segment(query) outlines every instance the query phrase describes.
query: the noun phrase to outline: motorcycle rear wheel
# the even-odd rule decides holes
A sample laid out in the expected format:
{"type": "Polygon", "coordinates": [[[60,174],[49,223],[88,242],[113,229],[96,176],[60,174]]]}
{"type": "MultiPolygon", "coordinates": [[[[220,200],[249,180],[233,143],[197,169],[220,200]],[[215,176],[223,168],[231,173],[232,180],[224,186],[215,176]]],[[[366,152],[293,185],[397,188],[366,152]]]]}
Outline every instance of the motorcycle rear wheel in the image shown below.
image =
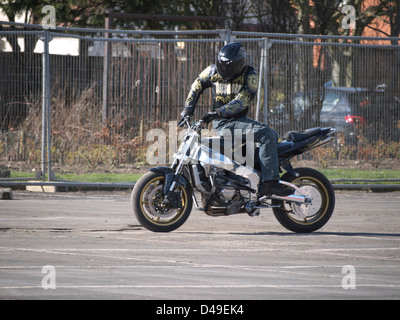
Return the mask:
{"type": "Polygon", "coordinates": [[[329,180],[323,174],[316,170],[309,168],[298,168],[294,170],[300,175],[297,177],[286,172],[280,179],[294,184],[302,190],[306,194],[313,198],[311,205],[307,206],[303,204],[300,205],[278,200],[272,200],[272,205],[280,205],[280,207],[273,208],[273,212],[276,218],[282,226],[291,231],[298,233],[309,233],[317,230],[324,226],[330,219],[335,207],[335,196],[333,188],[329,180]]]}
{"type": "Polygon", "coordinates": [[[131,200],[134,214],[143,227],[154,232],[169,232],[177,229],[187,220],[191,212],[193,203],[192,194],[190,187],[177,186],[175,191],[179,193],[181,204],[181,208],[175,208],[168,204],[166,205],[162,203],[164,196],[163,189],[165,181],[165,175],[161,172],[152,172],[152,171],[143,175],[134,186],[131,196],[131,200]]]}

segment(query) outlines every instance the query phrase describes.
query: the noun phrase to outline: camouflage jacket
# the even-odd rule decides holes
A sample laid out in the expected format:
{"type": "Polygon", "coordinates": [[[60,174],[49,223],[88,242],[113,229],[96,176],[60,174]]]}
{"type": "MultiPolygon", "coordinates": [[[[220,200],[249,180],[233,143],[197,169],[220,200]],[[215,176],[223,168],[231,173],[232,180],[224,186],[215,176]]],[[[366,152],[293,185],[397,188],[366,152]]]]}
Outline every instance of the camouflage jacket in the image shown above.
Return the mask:
{"type": "Polygon", "coordinates": [[[249,109],[250,105],[256,94],[258,85],[258,76],[253,67],[246,66],[241,74],[237,77],[228,82],[226,82],[218,75],[216,65],[211,65],[203,71],[193,83],[185,104],[185,109],[187,113],[193,114],[197,102],[202,92],[207,88],[212,88],[213,100],[214,100],[212,108],[213,111],[219,111],[223,118],[237,118],[245,116],[249,109]]]}

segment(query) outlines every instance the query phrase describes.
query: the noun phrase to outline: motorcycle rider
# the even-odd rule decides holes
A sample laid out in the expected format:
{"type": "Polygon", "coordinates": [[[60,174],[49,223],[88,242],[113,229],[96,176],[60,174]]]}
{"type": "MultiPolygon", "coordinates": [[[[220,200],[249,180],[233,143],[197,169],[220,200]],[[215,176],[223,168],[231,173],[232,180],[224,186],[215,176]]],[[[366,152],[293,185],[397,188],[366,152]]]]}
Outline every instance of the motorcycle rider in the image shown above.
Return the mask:
{"type": "Polygon", "coordinates": [[[229,130],[233,136],[234,129],[249,130],[253,130],[254,136],[254,142],[260,143],[260,150],[259,155],[261,166],[261,182],[258,192],[258,196],[269,196],[273,195],[286,196],[292,193],[289,188],[279,183],[279,170],[277,146],[278,135],[275,131],[266,125],[246,117],[248,111],[252,101],[256,95],[258,84],[258,76],[253,67],[247,65],[246,54],[243,45],[237,42],[226,44],[218,54],[217,63],[209,66],[204,70],[200,74],[193,83],[185,103],[185,108],[181,114],[182,120],[184,117],[193,115],[196,104],[203,91],[207,88],[212,88],[213,98],[213,103],[212,110],[202,117],[203,122],[207,124],[212,121],[215,128],[221,136],[225,130],[229,130]]]}

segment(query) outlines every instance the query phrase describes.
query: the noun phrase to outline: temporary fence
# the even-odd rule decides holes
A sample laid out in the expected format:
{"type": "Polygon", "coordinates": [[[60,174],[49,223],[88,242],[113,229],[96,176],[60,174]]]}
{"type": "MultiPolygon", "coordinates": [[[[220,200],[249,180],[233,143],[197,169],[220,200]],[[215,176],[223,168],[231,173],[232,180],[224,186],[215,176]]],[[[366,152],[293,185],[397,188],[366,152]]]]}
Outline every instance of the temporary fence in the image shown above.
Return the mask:
{"type": "MultiPolygon", "coordinates": [[[[218,52],[224,44],[237,40],[245,46],[248,61],[259,73],[259,91],[248,116],[270,125],[282,137],[286,131],[333,125],[339,130],[334,143],[298,158],[298,165],[308,162],[325,171],[330,179],[340,183],[357,182],[394,187],[400,186],[400,135],[400,86],[399,82],[400,54],[397,38],[343,37],[235,32],[230,30],[158,31],[61,28],[45,29],[41,26],[1,22],[0,37],[0,185],[40,184],[44,181],[69,185],[127,186],[131,185],[144,166],[153,165],[148,156],[157,141],[167,144],[167,156],[160,161],[168,163],[176,141],[176,125],[193,81],[204,68],[214,63],[218,52]]],[[[209,110],[212,101],[211,90],[204,92],[196,108],[195,116],[199,118],[209,110]]]]}

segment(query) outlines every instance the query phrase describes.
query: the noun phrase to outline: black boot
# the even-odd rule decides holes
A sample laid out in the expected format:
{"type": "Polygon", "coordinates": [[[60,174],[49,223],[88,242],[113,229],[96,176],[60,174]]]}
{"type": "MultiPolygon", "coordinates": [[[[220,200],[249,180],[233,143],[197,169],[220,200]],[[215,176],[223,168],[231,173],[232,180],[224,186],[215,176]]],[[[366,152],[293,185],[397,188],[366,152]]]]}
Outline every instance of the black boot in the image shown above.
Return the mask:
{"type": "Polygon", "coordinates": [[[293,191],[288,187],[279,183],[278,181],[272,180],[268,181],[262,182],[260,187],[258,193],[257,192],[258,197],[265,196],[270,196],[274,195],[279,196],[286,196],[290,195],[295,192],[293,191]]]}

